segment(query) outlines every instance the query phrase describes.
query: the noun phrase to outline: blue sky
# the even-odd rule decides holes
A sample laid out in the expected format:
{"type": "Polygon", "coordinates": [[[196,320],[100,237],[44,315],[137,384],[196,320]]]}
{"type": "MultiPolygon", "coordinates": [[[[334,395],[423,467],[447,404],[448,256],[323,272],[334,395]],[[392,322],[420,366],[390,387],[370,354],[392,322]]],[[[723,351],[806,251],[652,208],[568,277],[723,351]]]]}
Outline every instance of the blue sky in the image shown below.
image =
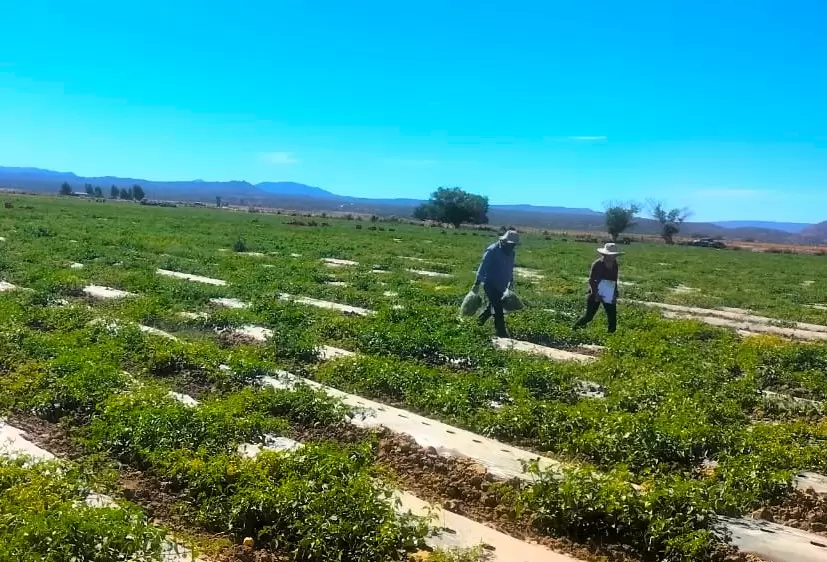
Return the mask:
{"type": "Polygon", "coordinates": [[[144,0],[136,3],[31,0],[4,5],[0,45],[0,165],[45,167],[88,175],[120,175],[154,179],[293,180],[352,195],[423,197],[439,185],[457,185],[489,196],[493,203],[527,203],[600,208],[604,200],[661,198],[673,206],[690,205],[699,220],[742,219],[819,221],[827,219],[827,5],[817,0],[575,1],[472,2],[422,0],[418,2],[299,0],[211,2],[144,0]]]}

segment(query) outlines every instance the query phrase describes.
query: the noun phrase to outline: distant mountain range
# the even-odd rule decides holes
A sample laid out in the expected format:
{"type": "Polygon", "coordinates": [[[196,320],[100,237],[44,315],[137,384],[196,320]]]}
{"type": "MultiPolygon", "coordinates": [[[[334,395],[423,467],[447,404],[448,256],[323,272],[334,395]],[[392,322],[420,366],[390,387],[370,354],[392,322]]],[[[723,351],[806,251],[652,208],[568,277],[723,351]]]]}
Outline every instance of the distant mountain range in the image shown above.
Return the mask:
{"type": "MultiPolygon", "coordinates": [[[[244,181],[215,182],[202,180],[180,181],[155,181],[133,178],[109,177],[83,177],[72,173],[33,168],[0,167],[0,188],[13,189],[42,193],[57,193],[62,183],[67,182],[77,191],[83,191],[85,184],[101,187],[104,193],[108,193],[110,186],[125,188],[139,183],[149,199],[214,203],[219,196],[225,204],[265,206],[301,211],[369,213],[383,215],[409,216],[421,200],[397,198],[361,198],[339,195],[321,188],[293,182],[265,182],[254,184],[244,181]]],[[[816,225],[797,223],[762,221],[724,221],[715,223],[686,223],[682,232],[691,236],[718,236],[730,239],[753,239],[759,241],[786,243],[827,243],[827,223],[816,225]]],[[[525,205],[491,205],[488,216],[493,224],[529,226],[547,229],[600,231],[604,229],[603,213],[585,208],[525,205]]],[[[640,218],[632,233],[656,233],[658,224],[649,219],[640,218]]]]}
{"type": "Polygon", "coordinates": [[[712,223],[723,228],[757,228],[778,230],[796,234],[800,233],[812,225],[808,223],[780,222],[763,221],[724,221],[712,223]]]}

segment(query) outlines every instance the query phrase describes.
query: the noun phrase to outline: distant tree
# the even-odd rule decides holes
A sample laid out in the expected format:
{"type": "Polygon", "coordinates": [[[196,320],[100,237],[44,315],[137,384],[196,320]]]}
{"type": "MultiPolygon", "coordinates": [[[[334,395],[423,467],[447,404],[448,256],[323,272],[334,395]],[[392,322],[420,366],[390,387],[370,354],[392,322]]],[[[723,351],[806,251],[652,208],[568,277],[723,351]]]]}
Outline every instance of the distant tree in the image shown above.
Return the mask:
{"type": "Polygon", "coordinates": [[[650,202],[651,216],[659,222],[662,237],[667,244],[674,244],[674,236],[679,233],[683,223],[691,216],[692,212],[688,208],[666,210],[662,202],[650,202]]]}
{"type": "Polygon", "coordinates": [[[142,201],[145,197],[145,193],[141,186],[135,183],[132,188],[132,198],[137,201],[142,201]]]}
{"type": "Polygon", "coordinates": [[[110,198],[115,199],[121,198],[120,197],[120,191],[118,187],[114,185],[112,185],[110,189],[110,198]]]}
{"type": "Polygon", "coordinates": [[[102,188],[99,186],[95,186],[94,189],[94,196],[97,198],[103,198],[102,188]]]}
{"type": "Polygon", "coordinates": [[[431,194],[430,200],[415,209],[413,213],[414,218],[421,220],[432,220],[451,224],[458,228],[462,223],[483,224],[488,224],[487,214],[489,205],[487,197],[469,193],[458,187],[450,188],[441,187],[431,194]]]}
{"type": "Polygon", "coordinates": [[[88,183],[86,184],[85,185],[85,190],[86,194],[90,196],[94,196],[94,189],[92,185],[88,183]]]}
{"type": "Polygon", "coordinates": [[[71,186],[68,182],[64,182],[61,186],[59,192],[60,195],[67,196],[72,195],[73,191],[72,187],[71,186]]]}
{"type": "Polygon", "coordinates": [[[605,214],[605,219],[607,231],[610,235],[613,242],[616,242],[620,234],[637,225],[634,221],[636,214],[640,212],[640,206],[634,203],[625,204],[617,202],[606,203],[605,214]]]}
{"type": "Polygon", "coordinates": [[[133,198],[133,193],[132,188],[122,188],[120,191],[120,198],[124,200],[132,200],[133,198]]]}
{"type": "Polygon", "coordinates": [[[216,205],[219,209],[222,205],[222,200],[221,196],[216,196],[216,205]]]}

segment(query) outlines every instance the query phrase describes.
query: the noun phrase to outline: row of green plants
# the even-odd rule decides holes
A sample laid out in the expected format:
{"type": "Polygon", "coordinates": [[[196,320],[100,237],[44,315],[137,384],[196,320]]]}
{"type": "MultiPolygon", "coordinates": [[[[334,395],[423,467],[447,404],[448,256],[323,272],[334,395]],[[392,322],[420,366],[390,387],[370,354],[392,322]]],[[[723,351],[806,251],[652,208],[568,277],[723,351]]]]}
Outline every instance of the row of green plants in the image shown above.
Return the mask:
{"type": "Polygon", "coordinates": [[[112,474],[94,473],[86,467],[54,462],[31,463],[22,458],[14,460],[0,457],[0,513],[2,517],[0,528],[0,559],[24,562],[63,562],[71,560],[81,560],[93,562],[112,562],[126,560],[148,562],[160,559],[161,550],[164,533],[152,524],[142,512],[126,503],[115,506],[94,506],[87,502],[90,492],[112,486],[112,474]]]}
{"type": "MultiPolygon", "coordinates": [[[[141,471],[158,482],[165,482],[178,501],[177,508],[198,527],[209,532],[228,534],[238,540],[252,536],[259,546],[273,549],[297,560],[400,560],[423,539],[428,529],[421,520],[396,514],[391,487],[374,460],[371,443],[343,446],[327,443],[307,444],[294,454],[268,450],[250,459],[237,452],[242,443],[265,443],[268,435],[290,435],[291,428],[342,424],[349,412],[331,398],[305,387],[292,390],[252,387],[206,393],[198,407],[187,406],[168,394],[177,380],[168,373],[197,368],[207,373],[221,351],[218,347],[201,357],[205,347],[189,347],[124,326],[116,332],[102,324],[72,326],[72,310],[52,307],[30,308],[23,297],[3,296],[0,302],[8,320],[0,331],[0,400],[5,410],[22,414],[33,412],[47,420],[63,422],[87,454],[99,454],[141,471]],[[143,370],[125,371],[140,365],[143,370]]],[[[228,380],[214,384],[215,389],[241,387],[235,375],[227,374],[228,380]]],[[[262,364],[253,365],[245,382],[253,382],[262,364]]],[[[218,379],[225,370],[217,368],[212,377],[218,379]]]]}
{"type": "MultiPolygon", "coordinates": [[[[389,284],[406,285],[413,276],[403,270],[410,267],[455,273],[455,279],[424,280],[426,284],[451,286],[455,290],[466,290],[485,244],[495,233],[438,230],[398,224],[392,232],[356,230],[352,221],[329,219],[327,228],[299,228],[288,225],[289,219],[279,215],[231,213],[214,209],[158,208],[118,205],[110,206],[65,199],[14,197],[15,206],[0,213],[0,231],[6,239],[0,265],[8,281],[31,287],[63,283],[111,280],[130,290],[165,287],[150,280],[155,267],[166,267],[225,279],[254,290],[312,289],[361,301],[378,301],[382,291],[328,287],[318,282],[331,272],[342,280],[377,284],[379,280],[364,281],[373,265],[388,266],[393,272],[389,284]],[[317,262],[322,256],[359,260],[359,267],[331,270],[317,262]],[[231,250],[241,238],[247,251],[265,253],[263,258],[245,257],[231,250]],[[79,271],[65,269],[70,262],[84,263],[88,268],[79,271]],[[420,257],[431,263],[404,261],[400,256],[420,257]]],[[[827,312],[803,305],[827,303],[824,286],[818,282],[822,258],[818,256],[760,254],[751,252],[717,252],[701,248],[671,247],[655,244],[631,244],[622,260],[622,278],[635,284],[622,288],[626,297],[712,306],[726,305],[748,308],[780,318],[827,323],[827,312]],[[698,290],[677,295],[670,290],[682,284],[698,290]]],[[[519,282],[520,289],[541,306],[546,296],[580,296],[590,261],[596,257],[593,244],[584,244],[565,237],[547,237],[527,233],[518,254],[519,265],[541,271],[546,279],[519,282]]],[[[417,291],[417,297],[425,297],[428,291],[417,291]]],[[[201,287],[200,291],[221,290],[201,287]]]]}

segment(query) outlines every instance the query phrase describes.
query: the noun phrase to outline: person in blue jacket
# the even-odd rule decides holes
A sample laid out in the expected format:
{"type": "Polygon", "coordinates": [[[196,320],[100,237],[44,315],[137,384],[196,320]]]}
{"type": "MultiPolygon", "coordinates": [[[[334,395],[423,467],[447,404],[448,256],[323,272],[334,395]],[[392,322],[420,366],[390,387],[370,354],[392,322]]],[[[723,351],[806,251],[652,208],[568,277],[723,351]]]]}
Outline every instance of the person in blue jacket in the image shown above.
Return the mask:
{"type": "Polygon", "coordinates": [[[513,285],[513,277],[515,261],[515,249],[519,241],[519,234],[514,230],[508,230],[501,236],[499,240],[486,248],[477,272],[475,283],[472,289],[476,294],[483,285],[489,304],[479,317],[479,324],[484,325],[493,314],[496,333],[498,337],[508,338],[508,334],[506,329],[502,301],[505,291],[513,285]]]}

